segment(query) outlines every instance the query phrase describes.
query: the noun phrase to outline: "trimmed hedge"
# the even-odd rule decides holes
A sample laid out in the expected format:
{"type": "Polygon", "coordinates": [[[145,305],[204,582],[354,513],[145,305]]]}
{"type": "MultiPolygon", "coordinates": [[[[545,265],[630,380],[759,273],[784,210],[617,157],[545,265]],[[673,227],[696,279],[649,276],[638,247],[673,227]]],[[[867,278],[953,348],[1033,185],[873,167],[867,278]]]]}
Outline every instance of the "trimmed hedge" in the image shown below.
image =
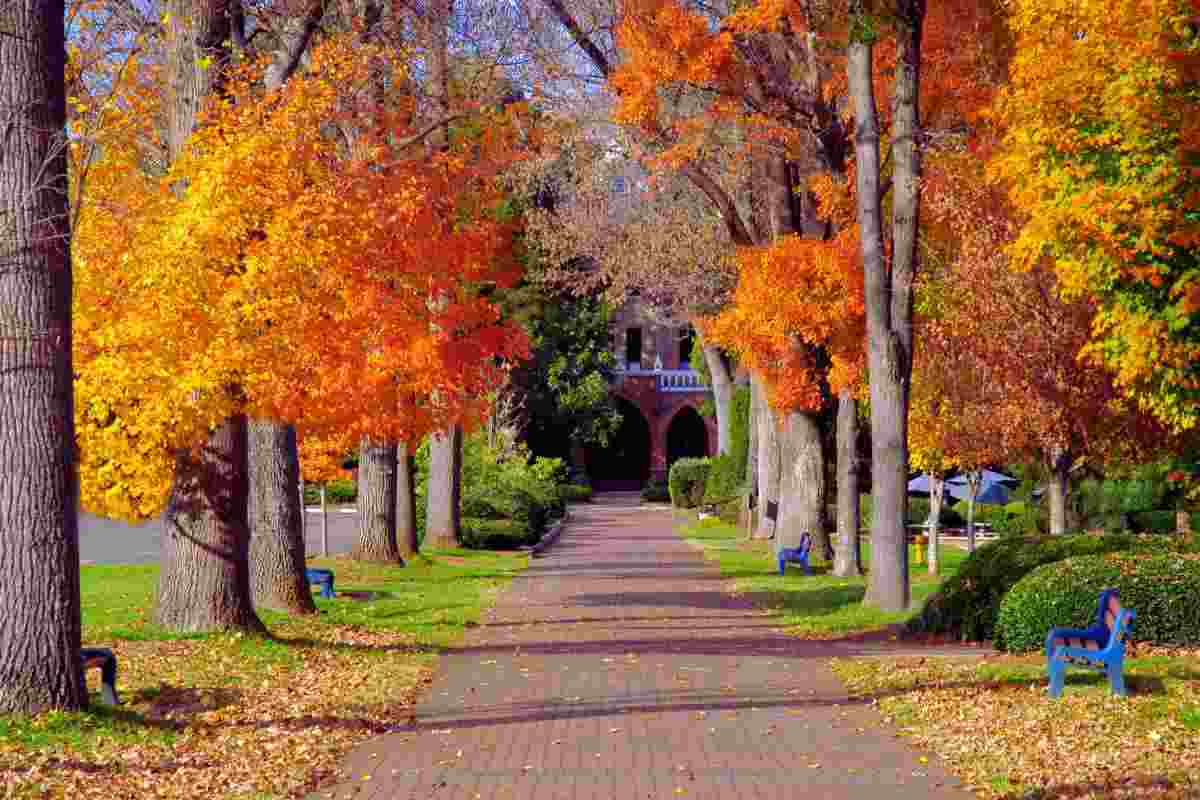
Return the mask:
{"type": "Polygon", "coordinates": [[[642,489],[641,496],[644,501],[651,502],[669,502],[671,498],[668,485],[665,481],[648,481],[642,489]]]}
{"type": "Polygon", "coordinates": [[[671,501],[677,508],[694,508],[702,503],[711,463],[708,458],[680,458],[672,465],[669,472],[668,483],[671,501]]]}
{"type": "Polygon", "coordinates": [[[462,518],[461,523],[460,543],[464,548],[494,550],[511,550],[536,543],[539,538],[539,534],[532,532],[525,522],[513,519],[492,519],[462,518]]]}
{"type": "Polygon", "coordinates": [[[1161,645],[1200,645],[1200,555],[1115,553],[1104,555],[1078,557],[1039,567],[1020,580],[1005,597],[1001,605],[996,630],[996,644],[1016,653],[1042,649],[1048,631],[1055,626],[1086,627],[1092,625],[1098,596],[1101,590],[1114,586],[1120,592],[1122,605],[1136,611],[1130,639],[1161,645]]]}
{"type": "Polygon", "coordinates": [[[939,590],[930,596],[919,614],[907,623],[908,631],[955,635],[965,641],[984,641],[992,639],[1001,603],[1004,597],[1017,582],[1038,567],[1072,557],[1120,552],[1168,551],[1181,548],[1185,543],[1176,538],[1150,535],[1114,534],[1099,536],[1074,534],[1055,537],[1012,536],[995,540],[981,546],[961,564],[956,574],[945,581],[939,590]]]}
{"type": "Polygon", "coordinates": [[[590,486],[573,484],[563,484],[558,487],[559,497],[565,502],[591,502],[593,495],[593,491],[590,486]]]}

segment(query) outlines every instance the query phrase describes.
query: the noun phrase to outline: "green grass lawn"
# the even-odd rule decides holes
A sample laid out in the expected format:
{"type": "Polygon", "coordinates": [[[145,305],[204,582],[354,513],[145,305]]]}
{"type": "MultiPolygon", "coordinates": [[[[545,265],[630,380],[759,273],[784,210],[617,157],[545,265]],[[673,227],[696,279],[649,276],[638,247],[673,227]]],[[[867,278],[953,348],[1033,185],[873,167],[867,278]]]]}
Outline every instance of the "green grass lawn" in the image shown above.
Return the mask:
{"type": "Polygon", "coordinates": [[[296,617],[260,610],[271,635],[262,637],[223,633],[182,635],[165,631],[151,622],[158,566],[83,566],[81,580],[85,644],[113,648],[119,661],[118,690],[125,704],[113,710],[98,704],[98,671],[88,670],[94,705],[83,713],[52,712],[32,718],[0,716],[0,781],[12,797],[135,797],[152,795],[169,798],[215,797],[263,800],[302,796],[333,771],[346,749],[402,720],[421,684],[428,679],[439,648],[455,643],[479,618],[498,590],[527,564],[526,554],[454,549],[420,555],[404,567],[359,564],[346,559],[315,559],[308,565],[333,568],[338,592],[358,592],[373,599],[315,598],[319,614],[296,617]]]}
{"type": "MultiPolygon", "coordinates": [[[[752,598],[759,606],[776,612],[782,621],[798,635],[814,638],[826,638],[874,629],[906,620],[912,613],[885,613],[862,604],[866,583],[865,578],[840,578],[829,575],[829,564],[813,561],[815,576],[805,576],[798,566],[790,567],[786,575],[780,577],[767,540],[746,540],[745,531],[711,518],[697,522],[693,520],[683,523],[683,534],[688,541],[702,548],[707,556],[717,564],[723,576],[733,579],[736,591],[752,598]]],[[[940,577],[929,577],[926,565],[916,563],[916,546],[911,546],[910,553],[912,604],[914,611],[945,577],[954,573],[968,554],[963,550],[952,546],[939,547],[940,577]]],[[[864,569],[870,569],[870,547],[864,536],[862,555],[864,569]]]]}

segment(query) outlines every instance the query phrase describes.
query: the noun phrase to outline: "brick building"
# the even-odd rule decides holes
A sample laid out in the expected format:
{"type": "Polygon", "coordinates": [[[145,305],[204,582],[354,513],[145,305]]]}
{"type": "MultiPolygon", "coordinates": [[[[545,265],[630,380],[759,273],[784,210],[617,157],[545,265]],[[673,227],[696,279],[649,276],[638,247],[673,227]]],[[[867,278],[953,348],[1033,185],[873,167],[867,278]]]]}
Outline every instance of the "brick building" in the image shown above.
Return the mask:
{"type": "Polygon", "coordinates": [[[634,299],[614,313],[610,340],[619,367],[611,389],[624,418],[621,429],[610,447],[585,451],[582,456],[594,484],[599,488],[637,488],[648,480],[665,480],[670,464],[680,457],[714,455],[717,447],[716,418],[701,416],[701,404],[711,397],[711,389],[703,384],[689,363],[694,335],[690,328],[663,325],[648,317],[634,299]]]}

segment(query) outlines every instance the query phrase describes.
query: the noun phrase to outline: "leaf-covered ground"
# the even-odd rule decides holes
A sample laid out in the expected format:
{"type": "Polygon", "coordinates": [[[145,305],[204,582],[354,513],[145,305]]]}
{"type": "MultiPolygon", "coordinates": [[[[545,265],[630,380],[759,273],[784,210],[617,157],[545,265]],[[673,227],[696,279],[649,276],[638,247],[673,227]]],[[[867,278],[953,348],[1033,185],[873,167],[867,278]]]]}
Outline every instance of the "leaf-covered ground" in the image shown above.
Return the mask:
{"type": "MultiPolygon", "coordinates": [[[[814,575],[806,577],[798,566],[789,566],[786,576],[780,576],[771,554],[771,543],[766,540],[747,540],[744,531],[711,518],[686,524],[682,533],[688,541],[704,550],[706,557],[718,564],[722,576],[733,579],[734,590],[749,597],[760,607],[777,612],[781,622],[797,635],[807,638],[833,638],[876,629],[907,620],[908,613],[893,614],[866,607],[862,604],[866,583],[865,578],[840,578],[829,575],[829,564],[813,560],[814,575]]],[[[913,605],[918,605],[949,575],[954,573],[967,555],[964,550],[949,545],[939,548],[939,577],[929,577],[926,564],[917,563],[917,548],[910,545],[910,570],[913,605]]],[[[863,567],[869,568],[870,544],[864,540],[862,546],[863,567]]]]}
{"type": "Polygon", "coordinates": [[[839,660],[833,668],[857,696],[868,699],[918,747],[936,752],[983,797],[1037,800],[1044,798],[1155,798],[1161,800],[1200,797],[1200,651],[1163,650],[1140,646],[1125,667],[1131,697],[1117,699],[1108,689],[1107,680],[1093,669],[1069,670],[1064,696],[1056,701],[1047,695],[1044,656],[994,656],[982,661],[939,657],[839,660]]]}
{"type": "MultiPolygon", "coordinates": [[[[357,564],[342,558],[312,562],[335,570],[338,591],[369,593],[375,599],[316,599],[321,614],[303,619],[263,612],[271,638],[232,635],[174,636],[149,623],[156,566],[82,567],[85,643],[114,649],[119,663],[118,689],[125,704],[114,710],[95,703],[89,711],[75,714],[51,713],[30,719],[0,716],[0,789],[5,797],[236,798],[240,800],[299,797],[333,775],[340,756],[358,742],[406,722],[415,693],[431,674],[437,648],[459,637],[503,584],[526,564],[524,555],[457,550],[418,558],[404,568],[357,564]]],[[[98,691],[98,670],[88,670],[89,688],[98,691]]]]}

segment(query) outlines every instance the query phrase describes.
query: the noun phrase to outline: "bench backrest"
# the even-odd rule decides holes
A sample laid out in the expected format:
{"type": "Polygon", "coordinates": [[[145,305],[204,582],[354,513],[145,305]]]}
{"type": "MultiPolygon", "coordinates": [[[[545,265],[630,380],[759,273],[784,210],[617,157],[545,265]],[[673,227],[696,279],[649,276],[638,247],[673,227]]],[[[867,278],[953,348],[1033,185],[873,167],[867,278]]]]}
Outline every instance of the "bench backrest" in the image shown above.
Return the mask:
{"type": "Polygon", "coordinates": [[[1102,623],[1109,632],[1109,637],[1105,649],[1114,645],[1125,637],[1128,631],[1128,626],[1134,615],[1132,611],[1123,608],[1120,602],[1119,594],[1116,589],[1106,589],[1101,593],[1099,605],[1097,611],[1098,623],[1102,623]]]}

